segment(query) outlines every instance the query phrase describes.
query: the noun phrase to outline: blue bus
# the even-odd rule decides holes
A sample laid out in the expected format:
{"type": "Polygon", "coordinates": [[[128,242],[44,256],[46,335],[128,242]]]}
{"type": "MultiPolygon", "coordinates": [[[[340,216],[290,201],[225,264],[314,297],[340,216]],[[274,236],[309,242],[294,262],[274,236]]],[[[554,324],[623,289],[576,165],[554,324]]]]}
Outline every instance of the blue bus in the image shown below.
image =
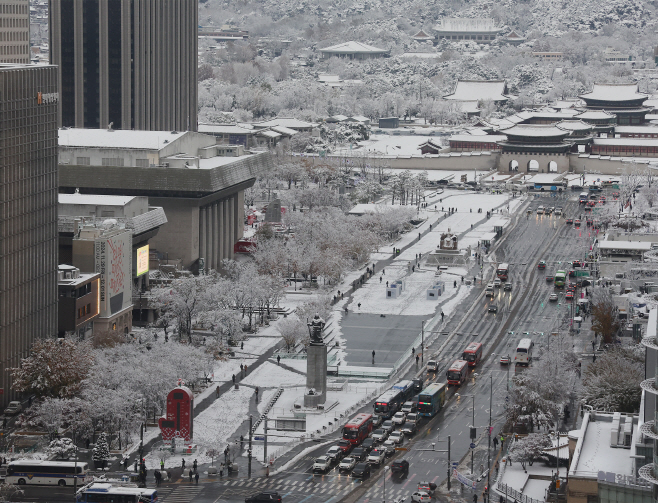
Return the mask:
{"type": "Polygon", "coordinates": [[[415,387],[413,381],[409,380],[403,380],[392,386],[391,390],[399,390],[402,395],[402,402],[406,401],[414,396],[415,387]]]}
{"type": "Polygon", "coordinates": [[[386,419],[391,417],[401,408],[402,404],[406,401],[403,397],[402,391],[398,389],[390,389],[381,395],[374,403],[374,412],[386,419]]]}
{"type": "Polygon", "coordinates": [[[418,409],[421,416],[432,417],[436,415],[442,408],[445,403],[446,397],[447,383],[432,383],[426,387],[419,395],[418,409]]]}

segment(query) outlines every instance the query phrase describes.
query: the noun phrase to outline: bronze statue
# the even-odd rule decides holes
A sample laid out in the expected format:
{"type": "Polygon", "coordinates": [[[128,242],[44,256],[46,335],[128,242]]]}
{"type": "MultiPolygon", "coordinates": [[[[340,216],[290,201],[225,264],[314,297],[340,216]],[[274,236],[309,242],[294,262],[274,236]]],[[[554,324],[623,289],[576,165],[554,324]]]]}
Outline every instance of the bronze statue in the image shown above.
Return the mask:
{"type": "Polygon", "coordinates": [[[322,336],[322,331],[326,324],[324,320],[316,313],[313,319],[309,322],[306,322],[309,328],[310,338],[310,343],[315,345],[319,345],[324,344],[322,336]]]}

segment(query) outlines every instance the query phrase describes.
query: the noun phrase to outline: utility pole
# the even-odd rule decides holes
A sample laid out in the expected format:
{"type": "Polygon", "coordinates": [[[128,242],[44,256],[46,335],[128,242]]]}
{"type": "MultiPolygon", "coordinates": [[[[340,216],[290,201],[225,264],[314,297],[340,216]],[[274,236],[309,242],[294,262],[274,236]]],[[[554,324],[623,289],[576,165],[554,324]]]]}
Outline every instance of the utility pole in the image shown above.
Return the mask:
{"type": "Polygon", "coordinates": [[[424,363],[424,326],[425,320],[421,321],[421,365],[425,364],[424,363]]]}
{"type": "Polygon", "coordinates": [[[251,471],[252,449],[252,433],[253,421],[253,417],[250,413],[249,418],[249,436],[248,440],[249,444],[248,453],[248,478],[251,478],[251,471]]]}
{"type": "Polygon", "coordinates": [[[450,491],[451,485],[451,475],[452,471],[451,460],[451,450],[450,452],[451,446],[451,437],[449,434],[448,439],[448,474],[447,487],[448,491],[450,491]]]}
{"type": "MultiPolygon", "coordinates": [[[[472,417],[472,427],[475,428],[475,395],[472,395],[473,402],[472,417]]],[[[471,474],[474,475],[474,449],[471,449],[471,474]]],[[[473,441],[476,439],[474,438],[471,440],[473,441]]]]}
{"type": "Polygon", "coordinates": [[[487,503],[491,502],[489,497],[490,491],[490,484],[491,462],[491,446],[492,424],[492,405],[493,383],[493,377],[494,376],[490,375],[490,410],[489,423],[488,459],[487,485],[487,503]]]}
{"type": "Polygon", "coordinates": [[[264,456],[263,461],[266,466],[267,464],[267,438],[268,420],[267,416],[264,416],[264,456]]]}

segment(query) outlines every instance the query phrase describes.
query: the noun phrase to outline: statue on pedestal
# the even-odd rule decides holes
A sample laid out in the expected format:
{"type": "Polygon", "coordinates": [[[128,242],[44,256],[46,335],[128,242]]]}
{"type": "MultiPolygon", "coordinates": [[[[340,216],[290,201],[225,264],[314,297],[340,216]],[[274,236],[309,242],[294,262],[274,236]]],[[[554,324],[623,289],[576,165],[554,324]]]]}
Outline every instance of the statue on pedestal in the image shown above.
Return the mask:
{"type": "Polygon", "coordinates": [[[322,336],[322,331],[326,324],[324,320],[316,313],[313,319],[309,322],[307,324],[309,328],[310,338],[310,345],[320,345],[324,344],[322,336]]]}

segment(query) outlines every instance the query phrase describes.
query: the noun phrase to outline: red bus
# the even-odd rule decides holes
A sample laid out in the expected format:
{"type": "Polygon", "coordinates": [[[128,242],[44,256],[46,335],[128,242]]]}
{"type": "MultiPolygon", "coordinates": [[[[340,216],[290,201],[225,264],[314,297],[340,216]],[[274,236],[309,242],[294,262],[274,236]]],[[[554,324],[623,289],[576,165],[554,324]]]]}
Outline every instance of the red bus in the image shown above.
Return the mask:
{"type": "Polygon", "coordinates": [[[451,366],[446,373],[448,384],[453,385],[460,385],[465,382],[468,375],[468,362],[464,360],[456,360],[451,366]]]}
{"type": "Polygon", "coordinates": [[[478,364],[482,357],[483,349],[483,344],[476,342],[471,342],[464,351],[462,355],[462,359],[467,361],[470,367],[474,367],[478,364]]]}
{"type": "Polygon", "coordinates": [[[373,427],[372,414],[360,413],[346,423],[343,429],[343,439],[347,440],[354,445],[358,445],[366,438],[367,438],[372,431],[373,427]]]}
{"type": "Polygon", "coordinates": [[[509,264],[505,263],[501,263],[498,267],[496,273],[498,278],[502,281],[506,281],[508,278],[509,268],[509,264]]]}

